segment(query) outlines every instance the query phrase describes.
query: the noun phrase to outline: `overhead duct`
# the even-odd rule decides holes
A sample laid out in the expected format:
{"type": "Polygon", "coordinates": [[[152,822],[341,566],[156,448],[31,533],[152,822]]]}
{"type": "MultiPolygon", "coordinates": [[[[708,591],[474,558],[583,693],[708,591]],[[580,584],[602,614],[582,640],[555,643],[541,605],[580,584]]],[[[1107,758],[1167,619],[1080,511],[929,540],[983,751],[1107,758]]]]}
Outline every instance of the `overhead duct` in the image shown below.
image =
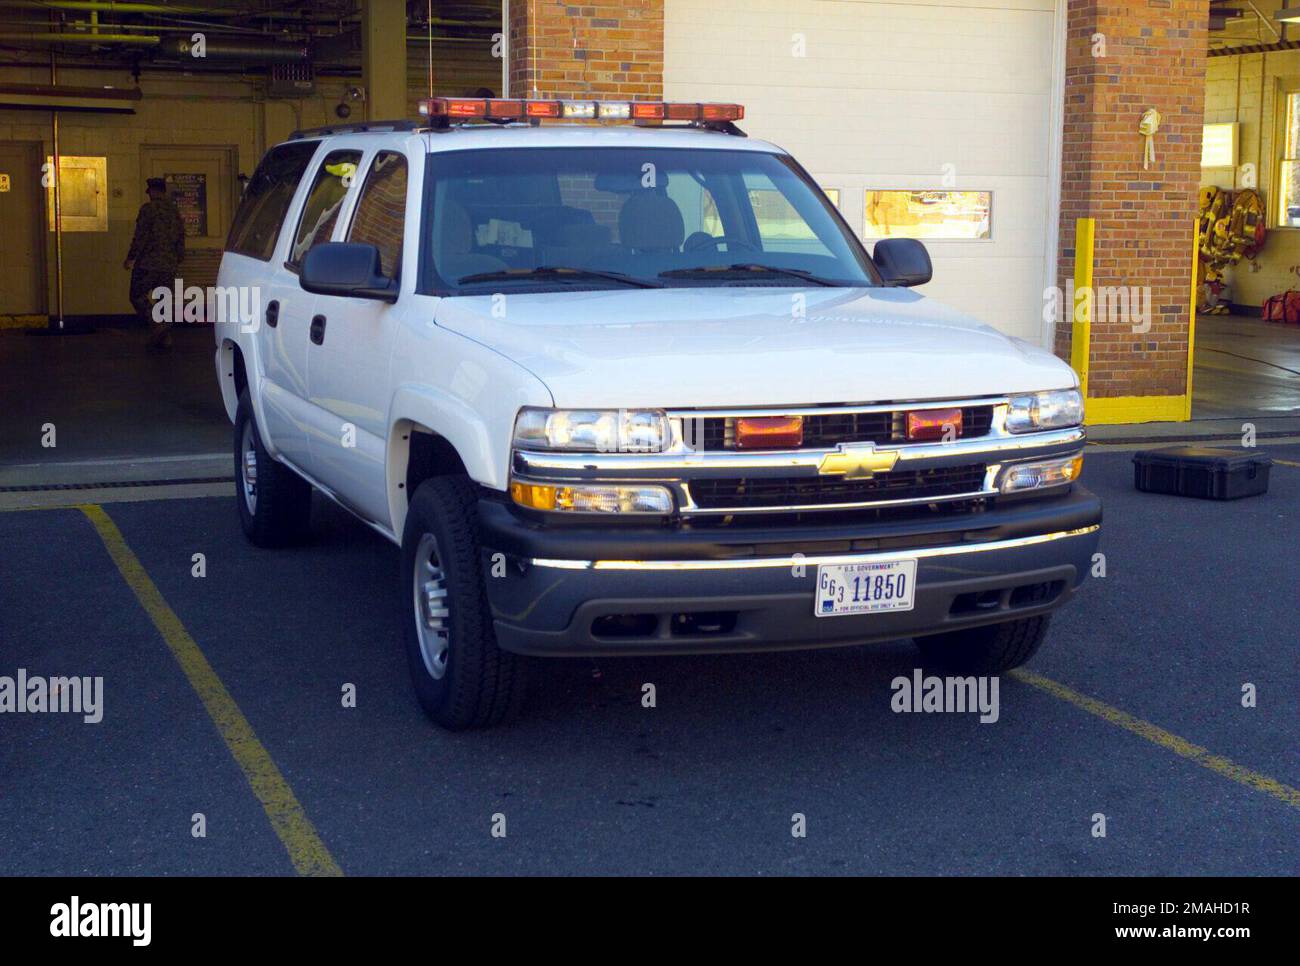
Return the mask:
{"type": "Polygon", "coordinates": [[[99,112],[104,113],[133,113],[142,93],[137,88],[88,87],[77,87],[61,85],[13,83],[0,83],[0,107],[47,110],[99,112]]]}
{"type": "Polygon", "coordinates": [[[164,37],[158,48],[162,56],[172,58],[188,60],[228,60],[251,61],[266,63],[287,63],[306,62],[309,58],[309,47],[304,44],[289,44],[275,41],[235,40],[206,37],[197,42],[188,37],[164,37]]]}

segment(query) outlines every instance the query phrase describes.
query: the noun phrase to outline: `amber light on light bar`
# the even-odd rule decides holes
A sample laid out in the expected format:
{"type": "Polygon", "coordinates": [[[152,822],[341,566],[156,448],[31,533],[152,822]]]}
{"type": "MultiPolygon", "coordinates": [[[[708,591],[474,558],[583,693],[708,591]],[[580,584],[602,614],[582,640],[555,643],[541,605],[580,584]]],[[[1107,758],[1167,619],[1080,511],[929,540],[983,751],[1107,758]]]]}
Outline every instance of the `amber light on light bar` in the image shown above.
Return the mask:
{"type": "Polygon", "coordinates": [[[764,449],[797,448],[803,444],[803,419],[798,416],[772,416],[768,417],[738,417],[735,422],[735,439],[737,449],[764,449]]]}
{"type": "Polygon", "coordinates": [[[460,119],[475,118],[518,119],[523,118],[569,118],[602,120],[724,122],[744,119],[744,106],[738,104],[681,102],[554,100],[438,97],[420,100],[419,113],[432,118],[460,119]]]}
{"type": "Polygon", "coordinates": [[[955,440],[962,432],[962,411],[959,407],[917,411],[908,411],[907,416],[907,440],[912,441],[955,440]]]}

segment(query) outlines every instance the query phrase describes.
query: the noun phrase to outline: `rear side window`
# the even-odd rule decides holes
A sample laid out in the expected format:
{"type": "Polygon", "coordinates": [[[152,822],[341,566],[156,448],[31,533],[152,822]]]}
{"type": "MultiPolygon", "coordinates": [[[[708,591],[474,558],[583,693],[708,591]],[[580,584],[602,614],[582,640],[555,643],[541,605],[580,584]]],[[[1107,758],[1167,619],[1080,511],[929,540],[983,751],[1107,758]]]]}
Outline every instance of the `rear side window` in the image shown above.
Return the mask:
{"type": "Polygon", "coordinates": [[[265,261],[271,258],[287,211],[299,183],[318,146],[316,140],[283,145],[273,149],[263,159],[245,189],[228,236],[226,250],[250,256],[265,261]]]}
{"type": "Polygon", "coordinates": [[[403,154],[385,151],[377,154],[365,181],[353,218],[348,238],[350,242],[373,244],[380,250],[384,276],[396,279],[401,262],[408,177],[407,162],[403,154]]]}
{"type": "Polygon", "coordinates": [[[354,150],[331,151],[322,161],[303,207],[294,244],[289,254],[288,265],[296,269],[310,249],[316,245],[330,240],[349,187],[353,184],[362,152],[354,150]]]}

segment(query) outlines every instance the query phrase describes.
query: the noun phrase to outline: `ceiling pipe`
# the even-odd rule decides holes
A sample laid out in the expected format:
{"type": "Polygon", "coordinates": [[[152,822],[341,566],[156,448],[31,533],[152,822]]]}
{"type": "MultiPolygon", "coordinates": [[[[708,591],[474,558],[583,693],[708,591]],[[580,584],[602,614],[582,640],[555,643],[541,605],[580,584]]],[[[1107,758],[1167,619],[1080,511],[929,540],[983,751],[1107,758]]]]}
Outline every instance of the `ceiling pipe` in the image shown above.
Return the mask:
{"type": "Polygon", "coordinates": [[[42,33],[28,32],[2,32],[0,36],[0,41],[8,42],[19,41],[23,42],[83,44],[127,44],[139,46],[157,46],[162,38],[156,36],[119,34],[42,33]]]}
{"type": "Polygon", "coordinates": [[[233,16],[239,11],[211,7],[135,2],[115,2],[111,0],[0,0],[0,7],[7,8],[37,10],[48,12],[52,9],[97,12],[164,14],[195,14],[233,16]]]}
{"type": "Polygon", "coordinates": [[[203,40],[204,48],[202,58],[194,55],[195,43],[188,37],[167,37],[160,45],[161,55],[188,60],[203,59],[241,60],[284,63],[308,61],[310,48],[304,44],[288,44],[275,41],[262,42],[211,38],[203,40]]]}

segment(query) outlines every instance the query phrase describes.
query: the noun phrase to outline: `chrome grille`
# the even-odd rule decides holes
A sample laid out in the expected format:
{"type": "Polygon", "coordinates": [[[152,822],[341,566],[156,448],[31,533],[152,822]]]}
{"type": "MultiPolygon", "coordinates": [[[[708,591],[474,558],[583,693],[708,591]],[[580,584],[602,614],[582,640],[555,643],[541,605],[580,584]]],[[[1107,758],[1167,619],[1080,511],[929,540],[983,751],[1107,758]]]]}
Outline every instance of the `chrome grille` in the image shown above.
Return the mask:
{"type": "Polygon", "coordinates": [[[749,510],[826,506],[896,500],[946,499],[982,492],[987,464],[979,463],[947,467],[896,471],[880,474],[868,479],[848,479],[822,476],[736,477],[697,478],[689,483],[689,490],[696,507],[702,510],[736,509],[749,510]]]}
{"type": "MultiPolygon", "coordinates": [[[[803,449],[831,448],[844,442],[872,442],[879,445],[906,443],[906,412],[926,408],[943,408],[942,404],[937,404],[879,411],[846,411],[810,414],[804,417],[803,449]]],[[[734,449],[734,416],[709,416],[697,419],[685,419],[687,438],[698,450],[711,451],[734,449]]],[[[958,438],[972,438],[989,435],[993,419],[993,405],[962,406],[962,428],[958,438]]],[[[789,414],[798,415],[797,408],[789,414]]]]}

